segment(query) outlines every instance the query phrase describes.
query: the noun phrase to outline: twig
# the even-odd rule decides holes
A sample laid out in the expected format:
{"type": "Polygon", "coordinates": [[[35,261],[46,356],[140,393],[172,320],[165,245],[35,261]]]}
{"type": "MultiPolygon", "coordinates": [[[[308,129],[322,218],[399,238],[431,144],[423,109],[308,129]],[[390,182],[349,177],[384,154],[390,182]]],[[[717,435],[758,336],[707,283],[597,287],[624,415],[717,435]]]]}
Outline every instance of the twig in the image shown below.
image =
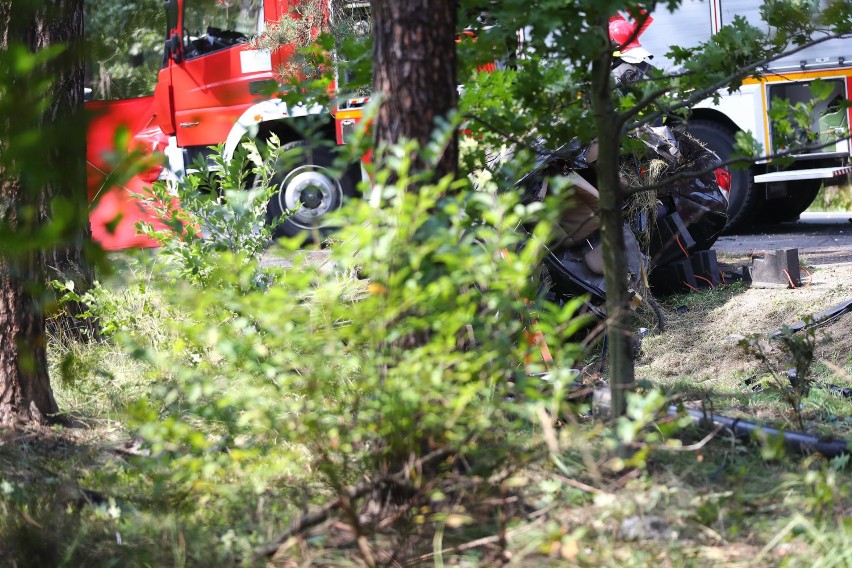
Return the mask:
{"type": "Polygon", "coordinates": [[[852,375],[846,371],[841,367],[825,359],[821,359],[820,363],[821,362],[826,365],[830,369],[836,373],[848,379],[852,380],[852,375]]]}
{"type": "MultiPolygon", "coordinates": [[[[830,33],[825,36],[779,54],[772,55],[744,67],[734,74],[728,76],[705,88],[694,92],[669,108],[667,112],[674,112],[680,109],[688,109],[698,102],[707,98],[717,91],[729,84],[734,80],[742,79],[759,69],[778,59],[792,55],[805,49],[833,39],[849,38],[849,34],[835,33],[830,33]]],[[[649,123],[662,117],[662,111],[657,111],[646,116],[630,125],[629,130],[636,128],[642,124],[649,123]]],[[[638,104],[623,114],[620,118],[625,121],[632,117],[642,108],[638,104]]],[[[649,101],[641,101],[641,103],[647,105],[649,101]]]]}
{"type": "Polygon", "coordinates": [[[627,472],[616,480],[615,483],[618,487],[623,488],[627,485],[628,482],[639,477],[641,474],[640,470],[636,469],[632,469],[627,472]]]}
{"type": "Polygon", "coordinates": [[[537,519],[545,515],[557,506],[561,504],[557,499],[548,505],[544,507],[529,514],[528,517],[532,519],[537,519]]]}
{"type": "Polygon", "coordinates": [[[674,446],[651,446],[651,449],[655,451],[682,452],[696,451],[704,447],[710,441],[724,428],[724,424],[718,424],[710,433],[697,443],[685,446],[676,447],[674,446]]]}
{"type": "Polygon", "coordinates": [[[354,533],[357,545],[361,556],[368,568],[376,568],[376,563],[369,545],[358,518],[358,514],[352,502],[347,495],[343,495],[339,500],[345,514],[354,533]]]}
{"type": "Polygon", "coordinates": [[[274,541],[256,550],[254,557],[255,560],[274,555],[289,538],[324,522],[328,517],[329,513],[340,505],[340,498],[328,503],[321,508],[313,512],[301,516],[292,524],[290,528],[283,533],[274,541]]]}
{"type": "Polygon", "coordinates": [[[536,410],[538,418],[541,424],[543,438],[550,452],[554,454],[558,454],[560,450],[552,419],[543,406],[539,406],[536,410]]]}
{"type": "MultiPolygon", "coordinates": [[[[447,554],[451,554],[496,543],[501,539],[500,535],[494,535],[478,539],[439,551],[441,555],[447,554]]],[[[505,532],[505,538],[512,537],[532,529],[536,525],[542,522],[543,517],[526,525],[505,532]]],[[[431,552],[409,560],[405,565],[411,565],[432,558],[436,556],[436,552],[431,552]]]]}
{"type": "Polygon", "coordinates": [[[611,495],[607,492],[599,489],[561,474],[554,474],[559,480],[569,486],[584,492],[596,495],[611,495]]]}
{"type": "MultiPolygon", "coordinates": [[[[386,482],[401,484],[405,483],[411,470],[411,466],[407,465],[403,469],[391,476],[377,479],[373,481],[363,481],[355,487],[345,489],[343,495],[314,511],[301,516],[297,519],[289,529],[285,531],[271,542],[257,549],[253,556],[254,560],[272,556],[289,538],[320,524],[328,519],[330,513],[334,510],[345,505],[344,500],[350,502],[358,499],[370,493],[376,486],[386,482]]],[[[446,449],[438,449],[418,460],[413,464],[419,471],[426,465],[440,461],[452,454],[452,450],[446,449]]]]}
{"type": "Polygon", "coordinates": [[[463,117],[477,122],[514,144],[525,148],[531,151],[538,156],[545,156],[551,154],[550,150],[544,148],[540,145],[536,145],[534,141],[531,143],[519,138],[479,116],[472,113],[465,113],[463,117]]]}
{"type": "MultiPolygon", "coordinates": [[[[393,514],[384,518],[376,525],[375,530],[380,531],[388,527],[394,523],[411,509],[416,502],[412,499],[407,502],[403,505],[393,514]]],[[[423,488],[425,489],[429,489],[434,485],[430,484],[423,488]]]]}
{"type": "Polygon", "coordinates": [[[517,495],[513,495],[504,498],[486,499],[480,501],[480,505],[486,505],[501,506],[507,504],[514,503],[520,500],[517,495]]]}

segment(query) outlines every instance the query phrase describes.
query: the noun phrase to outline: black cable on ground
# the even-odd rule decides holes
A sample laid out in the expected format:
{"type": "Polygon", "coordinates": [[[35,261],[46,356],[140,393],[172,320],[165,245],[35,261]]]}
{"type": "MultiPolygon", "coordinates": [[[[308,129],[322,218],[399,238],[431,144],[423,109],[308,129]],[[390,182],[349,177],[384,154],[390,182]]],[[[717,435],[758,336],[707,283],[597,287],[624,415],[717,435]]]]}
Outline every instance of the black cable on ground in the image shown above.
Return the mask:
{"type": "MultiPolygon", "coordinates": [[[[811,322],[799,321],[792,324],[786,327],[793,332],[797,332],[807,328],[828,324],[843,315],[852,311],[852,299],[814,315],[811,322]]],[[[770,335],[770,339],[780,336],[784,330],[777,330],[770,335]]]]}
{"type": "Polygon", "coordinates": [[[654,312],[657,318],[658,328],[658,333],[663,333],[666,327],[664,315],[659,305],[653,297],[649,295],[647,299],[649,304],[654,312]]]}
{"type": "MultiPolygon", "coordinates": [[[[794,431],[788,431],[760,425],[743,420],[705,412],[698,410],[684,409],[697,425],[705,428],[720,425],[733,433],[736,437],[749,439],[754,436],[760,439],[775,438],[781,438],[786,448],[801,454],[819,453],[827,458],[831,458],[850,453],[849,445],[845,440],[829,439],[794,431]]],[[[667,413],[673,416],[681,416],[681,409],[676,406],[670,406],[667,413]]]]}

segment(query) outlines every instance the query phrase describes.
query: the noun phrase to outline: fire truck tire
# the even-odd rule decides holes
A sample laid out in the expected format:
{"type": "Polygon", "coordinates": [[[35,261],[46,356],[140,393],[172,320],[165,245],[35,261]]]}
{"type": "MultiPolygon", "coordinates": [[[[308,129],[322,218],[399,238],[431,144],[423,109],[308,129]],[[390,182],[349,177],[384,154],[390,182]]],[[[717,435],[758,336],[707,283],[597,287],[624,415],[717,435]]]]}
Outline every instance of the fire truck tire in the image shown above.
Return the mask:
{"type": "Polygon", "coordinates": [[[273,232],[275,237],[291,237],[306,233],[315,240],[317,235],[321,239],[328,235],[332,229],[328,223],[328,214],[335,210],[339,209],[345,199],[356,195],[359,171],[354,167],[350,167],[341,175],[336,175],[333,169],[334,155],[328,148],[312,148],[304,141],[296,141],[283,146],[282,151],[300,147],[304,149],[300,160],[294,164],[290,162],[287,169],[277,170],[272,178],[272,183],[280,188],[267,205],[267,217],[269,221],[286,217],[273,232]]]}
{"type": "Polygon", "coordinates": [[[806,210],[815,199],[821,187],[822,180],[818,179],[785,182],[792,185],[787,196],[780,198],[768,200],[758,216],[758,221],[767,224],[796,221],[802,212],[806,210]]]}
{"type": "MultiPolygon", "coordinates": [[[[749,226],[754,220],[765,200],[760,188],[751,183],[751,171],[744,169],[729,169],[732,178],[727,211],[728,219],[724,231],[729,233],[749,226]]],[[[715,122],[703,120],[689,121],[688,129],[690,134],[702,141],[708,148],[716,153],[724,163],[734,151],[735,129],[715,122]]]]}

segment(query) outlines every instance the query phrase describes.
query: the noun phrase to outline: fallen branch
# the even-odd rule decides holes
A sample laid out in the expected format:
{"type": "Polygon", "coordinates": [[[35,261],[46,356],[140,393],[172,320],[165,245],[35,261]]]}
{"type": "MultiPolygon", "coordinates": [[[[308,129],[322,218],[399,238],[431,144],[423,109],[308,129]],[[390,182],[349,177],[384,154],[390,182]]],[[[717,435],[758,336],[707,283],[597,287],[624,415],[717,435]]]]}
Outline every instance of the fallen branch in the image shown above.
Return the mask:
{"type": "MultiPolygon", "coordinates": [[[[440,550],[441,555],[461,552],[480,547],[498,543],[501,538],[509,538],[530,530],[543,521],[544,516],[526,525],[508,531],[503,535],[495,535],[484,537],[452,547],[440,550]]],[[[411,565],[434,557],[439,553],[434,551],[406,561],[406,565],[411,565]]]]}
{"type": "Polygon", "coordinates": [[[685,452],[696,451],[702,448],[718,434],[725,426],[722,424],[717,424],[714,429],[701,440],[694,444],[683,446],[666,446],[656,445],[650,447],[654,451],[685,452]]]}
{"type": "Polygon", "coordinates": [[[569,486],[584,492],[596,495],[610,495],[610,493],[584,483],[561,474],[554,474],[560,481],[569,486]]]}
{"type": "Polygon", "coordinates": [[[302,533],[322,523],[327,520],[331,512],[368,494],[378,487],[390,483],[401,485],[407,484],[412,468],[416,468],[419,472],[426,466],[439,462],[454,453],[451,449],[439,449],[408,465],[393,475],[370,481],[363,481],[356,486],[346,489],[341,496],[318,509],[300,516],[289,528],[271,542],[257,549],[253,556],[254,561],[273,556],[291,537],[302,533]]]}

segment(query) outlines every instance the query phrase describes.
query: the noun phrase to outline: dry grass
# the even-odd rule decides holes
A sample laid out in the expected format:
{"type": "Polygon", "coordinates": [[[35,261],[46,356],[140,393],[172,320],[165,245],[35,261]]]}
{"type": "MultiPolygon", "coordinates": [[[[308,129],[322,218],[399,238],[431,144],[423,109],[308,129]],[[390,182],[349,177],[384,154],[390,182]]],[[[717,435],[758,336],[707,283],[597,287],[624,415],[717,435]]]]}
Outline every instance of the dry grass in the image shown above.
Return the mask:
{"type": "MultiPolygon", "coordinates": [[[[667,332],[645,339],[637,368],[637,377],[671,390],[687,400],[709,400],[718,409],[759,421],[768,421],[788,427],[792,425],[789,409],[766,392],[758,393],[743,383],[747,378],[766,377],[767,371],[738,345],[740,338],[757,334],[764,335],[852,299],[852,258],[808,257],[801,262],[812,274],[812,278],[804,277],[807,284],[799,289],[758,289],[736,284],[701,294],[695,293],[668,298],[662,305],[667,321],[667,332]]],[[[852,336],[849,332],[852,314],[817,328],[813,376],[819,382],[852,387],[852,336]]],[[[852,403],[828,396],[825,391],[814,391],[805,402],[804,409],[814,422],[811,427],[822,431],[825,425],[818,423],[821,417],[851,414],[852,403]]],[[[839,436],[849,436],[852,426],[843,419],[828,430],[839,436]]],[[[725,257],[719,260],[734,266],[748,263],[746,258],[725,257]]]]}

